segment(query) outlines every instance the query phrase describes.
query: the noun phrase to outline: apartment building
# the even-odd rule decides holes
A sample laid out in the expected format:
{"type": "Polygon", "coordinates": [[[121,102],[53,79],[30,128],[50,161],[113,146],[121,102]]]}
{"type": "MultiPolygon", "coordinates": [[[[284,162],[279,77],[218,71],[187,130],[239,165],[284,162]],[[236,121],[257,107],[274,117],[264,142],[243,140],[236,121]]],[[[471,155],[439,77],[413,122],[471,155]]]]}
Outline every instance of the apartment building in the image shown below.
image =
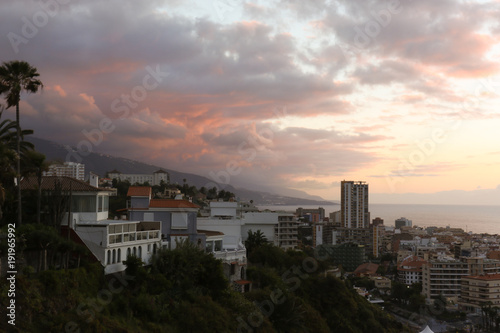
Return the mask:
{"type": "Polygon", "coordinates": [[[297,219],[294,214],[289,214],[281,213],[278,217],[278,223],[275,227],[274,245],[283,248],[284,250],[296,248],[298,243],[298,223],[297,219]]]}
{"type": "Polygon", "coordinates": [[[66,177],[70,177],[79,180],[85,180],[85,165],[80,163],[72,162],[65,162],[62,164],[53,164],[49,166],[48,171],[43,172],[43,176],[51,176],[66,177]]]}
{"type": "Polygon", "coordinates": [[[407,285],[411,285],[415,283],[422,283],[423,266],[427,261],[417,256],[411,255],[406,257],[398,263],[397,269],[398,275],[398,280],[403,283],[407,285]]]}
{"type": "Polygon", "coordinates": [[[492,274],[488,275],[465,276],[461,279],[461,294],[459,300],[459,308],[463,311],[481,314],[481,307],[488,303],[493,307],[500,307],[500,274],[492,274]]]}
{"type": "Polygon", "coordinates": [[[162,181],[167,184],[171,183],[170,182],[170,178],[169,173],[161,169],[160,169],[150,174],[124,174],[117,170],[115,170],[108,172],[108,176],[111,180],[116,179],[122,181],[129,181],[132,185],[137,183],[142,184],[146,182],[153,186],[159,185],[162,181]]]}
{"type": "Polygon", "coordinates": [[[482,257],[462,257],[458,260],[448,256],[441,256],[434,260],[430,260],[423,265],[422,276],[422,292],[428,299],[435,298],[441,295],[445,297],[458,299],[462,288],[461,279],[466,276],[485,275],[497,274],[500,273],[500,261],[489,259],[482,257]]]}

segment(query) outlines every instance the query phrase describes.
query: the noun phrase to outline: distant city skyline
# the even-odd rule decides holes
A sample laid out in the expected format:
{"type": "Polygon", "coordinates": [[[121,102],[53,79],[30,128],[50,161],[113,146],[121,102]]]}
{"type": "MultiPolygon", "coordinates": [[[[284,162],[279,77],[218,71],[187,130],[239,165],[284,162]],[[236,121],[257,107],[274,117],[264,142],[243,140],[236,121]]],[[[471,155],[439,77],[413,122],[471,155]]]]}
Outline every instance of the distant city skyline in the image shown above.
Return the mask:
{"type": "MultiPolygon", "coordinates": [[[[35,136],[80,148],[82,157],[87,150],[133,159],[171,169],[202,175],[216,183],[293,195],[297,190],[329,200],[340,200],[340,181],[345,180],[366,181],[370,187],[370,203],[500,204],[500,147],[500,75],[500,1],[326,1],[184,1],[70,1],[36,2],[21,0],[0,3],[0,61],[23,60],[37,68],[44,86],[42,93],[21,96],[21,127],[33,129],[35,136]]],[[[15,119],[15,110],[10,107],[1,117],[15,119]]]]}

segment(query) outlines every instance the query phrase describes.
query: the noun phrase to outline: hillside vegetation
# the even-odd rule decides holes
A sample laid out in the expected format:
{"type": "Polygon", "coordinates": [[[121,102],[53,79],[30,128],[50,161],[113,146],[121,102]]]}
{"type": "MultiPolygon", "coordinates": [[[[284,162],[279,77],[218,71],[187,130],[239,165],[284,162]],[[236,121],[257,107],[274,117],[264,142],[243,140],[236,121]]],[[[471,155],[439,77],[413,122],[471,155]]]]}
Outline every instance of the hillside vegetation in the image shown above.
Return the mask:
{"type": "MultiPolygon", "coordinates": [[[[336,278],[322,276],[321,272],[328,263],[316,261],[312,255],[296,251],[285,252],[279,248],[266,244],[254,247],[249,258],[252,263],[248,270],[248,278],[254,281],[253,291],[242,295],[232,290],[223,275],[222,262],[187,243],[174,250],[162,250],[155,256],[151,266],[144,268],[136,257],[129,257],[126,262],[127,270],[125,275],[104,276],[101,265],[82,262],[81,268],[62,270],[47,270],[36,274],[27,267],[24,271],[28,274],[18,275],[16,295],[18,314],[15,329],[19,332],[315,332],[404,332],[403,327],[381,309],[372,305],[336,278]]],[[[5,294],[7,286],[2,284],[0,293],[5,294]]],[[[6,300],[2,299],[0,305],[5,308],[6,300]]]]}

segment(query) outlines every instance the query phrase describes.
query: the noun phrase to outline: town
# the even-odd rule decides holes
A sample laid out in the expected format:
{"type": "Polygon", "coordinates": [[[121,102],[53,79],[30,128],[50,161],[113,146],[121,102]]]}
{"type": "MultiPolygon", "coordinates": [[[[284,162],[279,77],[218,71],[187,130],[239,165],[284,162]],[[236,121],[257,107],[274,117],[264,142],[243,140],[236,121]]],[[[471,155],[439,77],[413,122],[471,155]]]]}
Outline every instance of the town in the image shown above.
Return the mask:
{"type": "MultiPolygon", "coordinates": [[[[88,179],[84,181],[85,166],[77,162],[49,165],[41,178],[27,177],[22,180],[21,187],[26,196],[36,196],[37,186],[53,202],[67,201],[57,215],[60,221],[55,221],[61,236],[85,248],[91,261],[100,262],[104,275],[125,274],[130,256],[137,258],[142,265],[149,266],[159,250],[174,250],[186,242],[222,261],[224,275],[233,290],[245,294],[262,284],[249,276],[248,270],[257,263],[248,261],[248,248],[260,242],[267,242],[284,251],[302,251],[310,249],[316,254],[311,272],[317,270],[317,260],[326,260],[330,263],[323,273],[347,281],[366,301],[384,308],[414,330],[429,325],[436,332],[445,332],[452,328],[471,332],[476,327],[494,327],[498,324],[496,309],[500,303],[500,252],[498,235],[478,234],[451,227],[416,227],[409,218],[402,217],[389,224],[379,217],[370,218],[368,183],[360,181],[342,181],[340,209],[327,215],[322,207],[314,209],[298,207],[294,212],[260,210],[251,202],[237,201],[234,194],[213,189],[197,189],[188,185],[171,184],[168,172],[160,169],[152,174],[124,174],[117,170],[110,170],[104,178],[90,172],[88,179]]],[[[75,254],[61,255],[61,261],[47,259],[50,245],[44,249],[43,257],[24,252],[25,265],[37,272],[71,267],[76,259],[75,254]]],[[[289,272],[303,278],[308,269],[304,266],[305,271],[300,272],[296,269],[289,272]]],[[[7,273],[6,257],[2,257],[2,277],[7,273]]]]}

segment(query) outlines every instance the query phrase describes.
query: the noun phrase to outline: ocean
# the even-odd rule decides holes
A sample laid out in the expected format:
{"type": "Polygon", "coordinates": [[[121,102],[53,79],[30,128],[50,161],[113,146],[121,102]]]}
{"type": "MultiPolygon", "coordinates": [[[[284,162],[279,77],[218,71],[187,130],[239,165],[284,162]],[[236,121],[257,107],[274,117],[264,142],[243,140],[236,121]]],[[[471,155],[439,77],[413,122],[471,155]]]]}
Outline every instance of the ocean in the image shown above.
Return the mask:
{"type": "MultiPolygon", "coordinates": [[[[431,226],[444,227],[448,226],[462,229],[468,232],[481,233],[500,234],[500,205],[493,206],[485,205],[432,205],[410,204],[369,204],[370,215],[372,220],[376,217],[382,218],[386,226],[394,226],[396,218],[404,217],[412,220],[414,226],[427,227],[431,226]]],[[[281,210],[282,211],[294,212],[300,206],[270,206],[258,205],[259,209],[281,210]]],[[[340,205],[326,205],[321,207],[325,208],[326,216],[331,212],[340,210],[340,205]]],[[[314,205],[303,205],[302,208],[317,208],[320,206],[314,205]]]]}

